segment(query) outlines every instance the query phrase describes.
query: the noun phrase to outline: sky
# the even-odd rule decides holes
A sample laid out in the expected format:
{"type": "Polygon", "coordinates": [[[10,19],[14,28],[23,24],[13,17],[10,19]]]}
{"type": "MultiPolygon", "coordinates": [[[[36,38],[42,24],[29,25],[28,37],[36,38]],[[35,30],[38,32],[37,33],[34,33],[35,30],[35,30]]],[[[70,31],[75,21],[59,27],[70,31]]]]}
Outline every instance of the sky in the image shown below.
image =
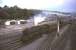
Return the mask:
{"type": "Polygon", "coordinates": [[[7,5],[10,7],[16,5],[19,7],[23,8],[32,9],[37,9],[44,10],[57,11],[70,12],[76,12],[76,5],[75,7],[76,3],[76,0],[1,0],[0,5],[0,6],[4,7],[2,6],[7,5]]]}

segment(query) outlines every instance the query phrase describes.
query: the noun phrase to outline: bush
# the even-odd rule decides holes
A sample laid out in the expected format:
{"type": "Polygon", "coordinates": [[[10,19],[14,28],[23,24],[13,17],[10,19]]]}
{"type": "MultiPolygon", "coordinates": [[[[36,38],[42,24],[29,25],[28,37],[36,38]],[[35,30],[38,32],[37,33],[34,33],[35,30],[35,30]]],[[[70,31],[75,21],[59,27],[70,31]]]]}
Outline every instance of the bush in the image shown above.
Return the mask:
{"type": "Polygon", "coordinates": [[[37,26],[31,27],[33,28],[28,28],[23,30],[23,34],[22,41],[26,44],[27,44],[40,37],[44,34],[48,34],[51,33],[57,29],[57,28],[56,24],[52,25],[50,25],[44,24],[46,25],[37,26]]]}
{"type": "MultiPolygon", "coordinates": [[[[23,30],[23,35],[22,39],[23,43],[27,44],[37,39],[38,38],[39,38],[44,34],[50,34],[55,31],[57,30],[57,24],[53,24],[49,25],[51,24],[47,25],[49,24],[43,24],[45,25],[35,26],[31,28],[28,28],[23,30]]],[[[67,24],[63,22],[60,22],[60,28],[61,28],[65,25],[67,24]]]]}

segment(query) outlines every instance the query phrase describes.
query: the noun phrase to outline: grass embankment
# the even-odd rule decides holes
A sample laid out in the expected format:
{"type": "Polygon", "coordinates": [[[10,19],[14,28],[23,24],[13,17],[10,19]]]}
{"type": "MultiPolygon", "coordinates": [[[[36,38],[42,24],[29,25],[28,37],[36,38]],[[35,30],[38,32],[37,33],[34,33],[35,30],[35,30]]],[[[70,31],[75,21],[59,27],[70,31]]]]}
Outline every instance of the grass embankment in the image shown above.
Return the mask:
{"type": "MultiPolygon", "coordinates": [[[[51,34],[53,32],[57,30],[57,24],[52,24],[52,25],[45,24],[45,25],[35,26],[31,28],[28,28],[23,30],[23,37],[22,37],[22,40],[24,44],[28,44],[31,43],[33,41],[41,37],[43,34],[51,34]]],[[[60,27],[62,27],[63,26],[63,24],[60,24],[60,27]]],[[[65,24],[64,24],[65,25],[65,24]]]]}
{"type": "Polygon", "coordinates": [[[28,28],[23,31],[23,35],[22,40],[24,44],[27,44],[41,37],[43,33],[44,34],[47,34],[52,32],[56,30],[56,24],[52,25],[47,25],[35,26],[31,28],[28,28]]]}

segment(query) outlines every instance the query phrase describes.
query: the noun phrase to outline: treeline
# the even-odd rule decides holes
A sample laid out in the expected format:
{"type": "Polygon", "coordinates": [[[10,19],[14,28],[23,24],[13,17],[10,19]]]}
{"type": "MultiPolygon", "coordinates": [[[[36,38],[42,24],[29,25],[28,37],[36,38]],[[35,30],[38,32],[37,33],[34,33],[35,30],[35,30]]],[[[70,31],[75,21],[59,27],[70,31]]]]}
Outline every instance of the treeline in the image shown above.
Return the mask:
{"type": "Polygon", "coordinates": [[[0,19],[27,19],[34,16],[35,15],[41,12],[41,10],[37,10],[29,9],[22,9],[17,6],[9,7],[6,5],[4,7],[0,7],[0,19]]]}

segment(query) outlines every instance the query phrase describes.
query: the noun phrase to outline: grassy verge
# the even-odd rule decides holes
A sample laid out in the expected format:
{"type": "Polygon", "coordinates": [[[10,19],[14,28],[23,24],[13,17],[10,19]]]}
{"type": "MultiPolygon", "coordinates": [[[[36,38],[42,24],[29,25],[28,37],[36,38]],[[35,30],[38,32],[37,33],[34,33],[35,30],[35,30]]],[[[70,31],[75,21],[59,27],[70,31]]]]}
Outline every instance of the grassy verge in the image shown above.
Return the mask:
{"type": "MultiPolygon", "coordinates": [[[[26,45],[39,38],[44,34],[50,34],[55,31],[57,30],[57,24],[51,24],[53,25],[44,24],[46,25],[35,26],[31,28],[24,29],[23,31],[23,35],[22,40],[25,46],[26,43],[26,45]]],[[[60,24],[60,28],[64,25],[66,24],[60,24]]]]}

